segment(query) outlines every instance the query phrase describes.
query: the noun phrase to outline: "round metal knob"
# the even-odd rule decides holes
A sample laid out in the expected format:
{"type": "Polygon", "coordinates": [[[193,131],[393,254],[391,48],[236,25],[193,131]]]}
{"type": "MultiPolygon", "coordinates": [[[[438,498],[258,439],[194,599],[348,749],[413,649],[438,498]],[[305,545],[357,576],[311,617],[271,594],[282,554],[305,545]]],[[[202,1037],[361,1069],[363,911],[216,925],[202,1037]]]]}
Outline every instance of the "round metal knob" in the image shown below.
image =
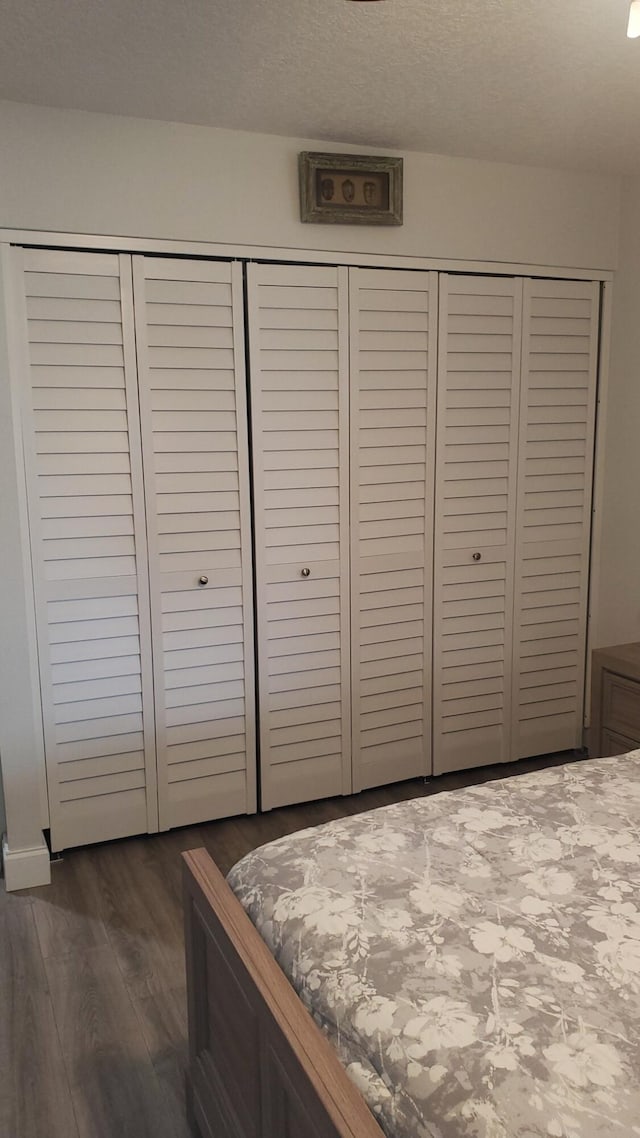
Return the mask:
{"type": "Polygon", "coordinates": [[[203,586],[208,584],[209,578],[205,575],[201,575],[198,580],[199,585],[203,586]]]}
{"type": "Polygon", "coordinates": [[[305,577],[309,577],[311,572],[310,568],[306,567],[301,569],[301,576],[307,578],[305,577]]]}
{"type": "Polygon", "coordinates": [[[481,559],[481,553],[479,552],[474,552],[472,555],[473,560],[476,561],[480,561],[481,559]]]}

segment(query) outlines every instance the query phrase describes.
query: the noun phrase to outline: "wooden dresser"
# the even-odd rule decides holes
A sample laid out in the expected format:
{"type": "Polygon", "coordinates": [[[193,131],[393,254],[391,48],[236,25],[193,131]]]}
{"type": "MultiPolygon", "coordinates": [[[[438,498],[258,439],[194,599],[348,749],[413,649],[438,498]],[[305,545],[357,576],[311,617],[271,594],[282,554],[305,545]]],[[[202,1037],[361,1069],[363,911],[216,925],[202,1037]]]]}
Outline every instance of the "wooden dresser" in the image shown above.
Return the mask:
{"type": "Polygon", "coordinates": [[[640,747],[640,641],[611,647],[598,649],[593,652],[591,689],[592,697],[589,753],[593,758],[618,754],[640,747]]]}

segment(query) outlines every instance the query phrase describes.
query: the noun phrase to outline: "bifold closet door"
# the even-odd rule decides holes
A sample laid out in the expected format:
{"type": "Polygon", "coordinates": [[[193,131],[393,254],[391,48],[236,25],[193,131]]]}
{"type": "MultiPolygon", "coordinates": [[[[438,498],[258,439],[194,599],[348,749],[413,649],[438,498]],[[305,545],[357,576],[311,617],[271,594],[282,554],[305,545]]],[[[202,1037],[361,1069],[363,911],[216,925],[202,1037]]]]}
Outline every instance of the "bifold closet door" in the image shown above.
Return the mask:
{"type": "Polygon", "coordinates": [[[435,379],[437,359],[437,273],[354,269],[350,271],[351,507],[353,790],[431,773],[431,649],[434,451],[435,447],[435,379]]]}
{"type": "Polygon", "coordinates": [[[582,746],[584,684],[597,366],[599,306],[599,287],[596,283],[531,279],[524,282],[523,338],[516,557],[513,716],[513,758],[582,746]]]}
{"type": "Polygon", "coordinates": [[[438,384],[435,533],[434,648],[434,773],[441,773],[510,759],[511,693],[513,658],[513,575],[516,523],[516,495],[522,302],[521,279],[442,275],[440,279],[439,372],[438,384]]]}
{"type": "Polygon", "coordinates": [[[167,828],[255,810],[255,728],[252,600],[242,270],[238,263],[134,257],[134,288],[150,572],[160,828],[167,828]]]}
{"type": "Polygon", "coordinates": [[[255,551],[257,592],[262,806],[266,808],[348,792],[351,787],[350,748],[348,531],[348,282],[345,268],[249,265],[247,270],[255,513],[255,551]]]}
{"type": "Polygon", "coordinates": [[[118,255],[14,250],[16,313],[15,341],[16,369],[24,383],[24,434],[38,631],[38,645],[52,844],[53,850],[158,829],[146,548],[129,258],[118,255]]]}

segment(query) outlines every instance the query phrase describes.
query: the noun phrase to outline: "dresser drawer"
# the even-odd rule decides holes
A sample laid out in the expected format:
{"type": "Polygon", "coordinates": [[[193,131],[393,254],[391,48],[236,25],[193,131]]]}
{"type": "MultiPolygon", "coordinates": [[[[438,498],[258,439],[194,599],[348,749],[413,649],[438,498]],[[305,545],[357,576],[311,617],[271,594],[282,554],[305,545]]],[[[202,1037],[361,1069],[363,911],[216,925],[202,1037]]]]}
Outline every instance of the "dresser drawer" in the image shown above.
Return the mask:
{"type": "Polygon", "coordinates": [[[602,724],[603,732],[607,729],[626,738],[640,738],[640,683],[605,669],[602,678],[602,724]]]}
{"type": "Polygon", "coordinates": [[[605,757],[623,754],[629,751],[639,749],[640,747],[640,742],[626,737],[611,731],[607,729],[603,729],[601,737],[601,746],[600,751],[601,757],[605,757]]]}

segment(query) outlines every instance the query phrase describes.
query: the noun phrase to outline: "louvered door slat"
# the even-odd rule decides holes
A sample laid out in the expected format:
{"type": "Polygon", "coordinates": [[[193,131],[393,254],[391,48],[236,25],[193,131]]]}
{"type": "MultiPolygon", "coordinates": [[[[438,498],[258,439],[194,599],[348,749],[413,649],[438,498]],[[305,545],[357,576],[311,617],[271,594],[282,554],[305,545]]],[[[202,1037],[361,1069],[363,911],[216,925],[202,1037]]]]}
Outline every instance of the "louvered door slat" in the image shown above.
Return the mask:
{"type": "Polygon", "coordinates": [[[439,773],[510,759],[513,579],[522,295],[521,280],[444,275],[440,280],[440,316],[437,461],[436,478],[434,662],[434,770],[439,773]]]}
{"type": "Polygon", "coordinates": [[[248,291],[253,433],[261,741],[261,800],[264,808],[347,792],[351,789],[349,686],[348,527],[348,476],[347,269],[250,265],[248,269],[248,291]],[[330,625],[316,623],[324,615],[333,617],[330,625]]]}
{"type": "Polygon", "coordinates": [[[52,844],[53,850],[158,829],[146,552],[129,258],[115,255],[16,250],[16,290],[23,303],[26,381],[25,440],[52,844]]]}
{"type": "Polygon", "coordinates": [[[513,755],[519,757],[581,746],[588,578],[597,357],[598,286],[591,282],[526,280],[524,290],[521,416],[519,453],[514,672],[513,693],[513,755]],[[559,643],[563,645],[561,678],[556,672],[559,643]]]}
{"type": "Polygon", "coordinates": [[[255,769],[251,573],[249,538],[248,457],[243,340],[242,283],[240,265],[135,257],[134,270],[137,339],[150,564],[160,827],[167,828],[255,810],[255,769]]]}
{"type": "Polygon", "coordinates": [[[437,277],[434,273],[355,269],[350,271],[351,393],[351,557],[353,756],[354,790],[430,773],[431,593],[437,320],[437,277]],[[377,686],[373,695],[368,686],[374,679],[377,686]]]}

